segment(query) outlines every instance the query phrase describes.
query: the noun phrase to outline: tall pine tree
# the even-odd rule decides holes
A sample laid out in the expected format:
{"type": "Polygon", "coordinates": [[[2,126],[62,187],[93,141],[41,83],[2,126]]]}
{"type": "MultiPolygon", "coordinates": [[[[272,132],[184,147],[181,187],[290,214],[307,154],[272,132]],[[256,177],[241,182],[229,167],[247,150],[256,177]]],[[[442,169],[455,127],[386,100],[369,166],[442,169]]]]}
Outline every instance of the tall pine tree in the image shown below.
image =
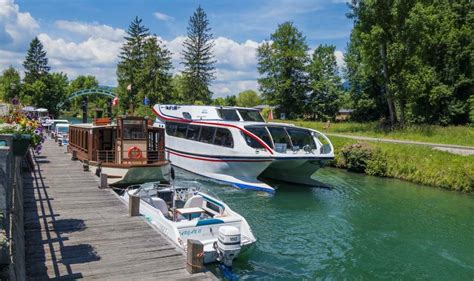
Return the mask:
{"type": "Polygon", "coordinates": [[[133,111],[133,107],[139,102],[138,91],[143,88],[144,79],[142,74],[145,56],[145,45],[146,39],[149,35],[149,29],[142,24],[142,19],[135,17],[135,19],[131,22],[127,31],[127,36],[124,37],[125,41],[121,49],[121,52],[119,56],[120,61],[117,66],[118,88],[120,99],[120,103],[123,109],[133,111]]]}
{"type": "Polygon", "coordinates": [[[264,43],[259,47],[257,52],[258,60],[258,70],[261,76],[258,80],[263,97],[272,105],[278,105],[280,112],[286,113],[288,118],[294,118],[302,115],[306,99],[308,77],[306,71],[308,47],[304,36],[290,21],[279,25],[277,29],[270,37],[271,42],[264,43]]]}
{"type": "Polygon", "coordinates": [[[41,42],[36,36],[31,42],[25,60],[23,64],[25,70],[25,74],[24,81],[26,83],[31,84],[47,75],[50,69],[48,65],[48,60],[46,56],[47,54],[43,47],[41,42]]]}
{"type": "Polygon", "coordinates": [[[182,53],[183,59],[182,63],[185,67],[183,73],[186,80],[186,84],[184,96],[186,102],[191,103],[198,101],[205,103],[210,103],[212,95],[209,86],[214,77],[214,64],[215,62],[212,50],[214,44],[213,37],[207,16],[202,8],[198,7],[194,13],[190,18],[187,30],[187,37],[184,42],[184,49],[182,53]]]}

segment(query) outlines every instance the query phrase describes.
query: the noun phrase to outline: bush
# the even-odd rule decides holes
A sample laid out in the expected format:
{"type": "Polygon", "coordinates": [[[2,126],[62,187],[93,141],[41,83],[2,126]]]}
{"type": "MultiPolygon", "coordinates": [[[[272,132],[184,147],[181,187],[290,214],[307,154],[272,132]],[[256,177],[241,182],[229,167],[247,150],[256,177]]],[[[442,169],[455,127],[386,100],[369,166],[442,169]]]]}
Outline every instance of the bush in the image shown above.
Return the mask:
{"type": "Polygon", "coordinates": [[[373,148],[367,143],[361,142],[357,142],[359,143],[346,145],[341,149],[341,157],[340,161],[342,161],[342,165],[348,167],[346,168],[350,171],[362,173],[365,172],[368,164],[371,160],[374,154],[373,148]]]}

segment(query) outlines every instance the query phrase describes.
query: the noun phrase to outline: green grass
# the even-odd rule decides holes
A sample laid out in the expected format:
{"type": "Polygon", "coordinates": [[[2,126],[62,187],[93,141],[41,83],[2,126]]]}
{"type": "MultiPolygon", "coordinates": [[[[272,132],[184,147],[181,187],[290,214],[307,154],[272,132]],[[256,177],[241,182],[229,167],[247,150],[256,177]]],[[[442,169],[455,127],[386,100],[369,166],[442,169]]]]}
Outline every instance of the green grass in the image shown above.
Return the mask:
{"type": "Polygon", "coordinates": [[[384,130],[379,126],[377,122],[361,123],[350,122],[332,123],[331,124],[329,129],[325,130],[324,127],[327,123],[307,121],[296,121],[284,121],[299,126],[315,129],[327,133],[333,133],[373,137],[426,142],[457,145],[474,146],[474,127],[466,126],[446,126],[446,127],[430,125],[415,125],[409,126],[403,129],[384,130]]]}
{"type": "MultiPolygon", "coordinates": [[[[468,192],[474,192],[474,156],[462,156],[432,149],[428,147],[413,145],[403,145],[387,143],[369,142],[370,145],[375,148],[376,157],[380,164],[384,166],[384,172],[383,176],[405,180],[416,183],[453,190],[468,192]]],[[[336,159],[333,164],[341,168],[345,168],[339,164],[343,161],[339,161],[341,156],[340,151],[344,145],[356,143],[357,141],[345,138],[337,137],[330,137],[336,152],[336,159]]]]}

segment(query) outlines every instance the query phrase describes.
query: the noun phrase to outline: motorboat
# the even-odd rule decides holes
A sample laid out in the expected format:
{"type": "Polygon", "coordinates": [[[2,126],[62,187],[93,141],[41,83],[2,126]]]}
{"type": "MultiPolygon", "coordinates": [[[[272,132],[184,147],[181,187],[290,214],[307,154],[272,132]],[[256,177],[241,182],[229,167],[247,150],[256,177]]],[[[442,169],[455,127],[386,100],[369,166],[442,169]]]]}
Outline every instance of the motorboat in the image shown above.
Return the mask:
{"type": "Polygon", "coordinates": [[[316,130],[298,127],[291,124],[266,122],[257,109],[238,107],[204,106],[186,105],[163,105],[157,104],[152,108],[157,117],[156,124],[164,123],[166,128],[166,149],[173,165],[200,175],[232,184],[236,187],[273,192],[274,188],[269,183],[268,179],[312,186],[321,185],[318,181],[311,178],[314,172],[325,165],[334,158],[334,148],[328,137],[316,130]]]}
{"type": "Polygon", "coordinates": [[[43,127],[47,128],[50,133],[52,138],[55,139],[56,139],[56,126],[59,124],[67,124],[71,123],[67,120],[65,119],[50,119],[45,122],[47,123],[43,123],[43,127]]]}
{"type": "Polygon", "coordinates": [[[72,153],[73,157],[88,165],[96,167],[96,176],[104,175],[107,179],[107,185],[120,188],[135,184],[158,181],[165,175],[169,174],[171,167],[166,157],[164,149],[165,141],[163,128],[152,127],[147,118],[134,116],[117,117],[115,123],[109,118],[95,118],[92,123],[76,124],[69,125],[69,137],[68,152],[72,153]]]}
{"type": "Polygon", "coordinates": [[[55,126],[55,138],[58,143],[60,146],[69,144],[68,143],[69,137],[69,126],[71,125],[67,124],[60,123],[55,126]]]}
{"type": "Polygon", "coordinates": [[[205,193],[201,192],[191,184],[187,187],[150,183],[137,186],[133,186],[119,193],[124,202],[128,204],[132,195],[140,198],[139,212],[153,225],[173,242],[179,248],[186,252],[188,239],[199,240],[203,245],[204,263],[221,262],[227,266],[232,266],[233,261],[241,251],[257,241],[256,240],[246,219],[234,211],[222,201],[205,193]]]}

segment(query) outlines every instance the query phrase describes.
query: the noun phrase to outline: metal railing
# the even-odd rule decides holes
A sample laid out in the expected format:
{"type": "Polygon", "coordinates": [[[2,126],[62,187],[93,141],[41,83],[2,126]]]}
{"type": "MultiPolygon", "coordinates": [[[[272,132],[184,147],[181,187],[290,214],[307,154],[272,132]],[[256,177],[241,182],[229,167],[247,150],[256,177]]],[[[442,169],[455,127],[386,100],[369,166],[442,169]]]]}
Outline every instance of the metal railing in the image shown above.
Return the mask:
{"type": "MultiPolygon", "coordinates": [[[[163,161],[165,160],[165,154],[164,150],[146,150],[141,152],[142,154],[142,158],[146,158],[147,162],[149,163],[153,163],[163,161]]],[[[97,153],[97,160],[98,162],[109,163],[115,163],[116,159],[116,151],[114,150],[98,150],[97,153]]],[[[126,160],[131,160],[129,159],[123,159],[126,160]]],[[[125,151],[125,156],[127,152],[125,151]]]]}

